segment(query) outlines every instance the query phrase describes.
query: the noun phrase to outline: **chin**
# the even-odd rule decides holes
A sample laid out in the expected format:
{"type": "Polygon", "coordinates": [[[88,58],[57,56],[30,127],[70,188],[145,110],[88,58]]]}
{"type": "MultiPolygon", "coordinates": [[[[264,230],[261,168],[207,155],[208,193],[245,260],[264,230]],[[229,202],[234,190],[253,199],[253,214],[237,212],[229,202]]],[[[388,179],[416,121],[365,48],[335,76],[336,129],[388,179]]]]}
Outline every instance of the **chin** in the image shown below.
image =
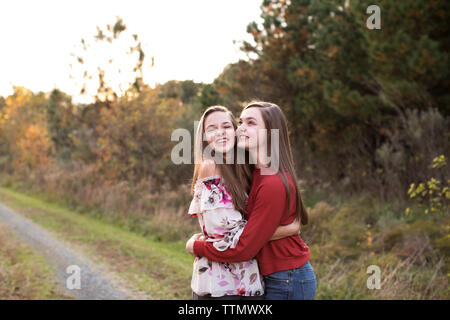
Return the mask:
{"type": "Polygon", "coordinates": [[[237,145],[237,147],[243,149],[248,150],[249,148],[249,144],[245,142],[239,142],[237,145]]]}
{"type": "Polygon", "coordinates": [[[222,145],[216,146],[216,150],[219,152],[224,153],[230,152],[233,148],[234,147],[234,143],[230,143],[232,142],[228,143],[228,144],[224,146],[222,145]]]}

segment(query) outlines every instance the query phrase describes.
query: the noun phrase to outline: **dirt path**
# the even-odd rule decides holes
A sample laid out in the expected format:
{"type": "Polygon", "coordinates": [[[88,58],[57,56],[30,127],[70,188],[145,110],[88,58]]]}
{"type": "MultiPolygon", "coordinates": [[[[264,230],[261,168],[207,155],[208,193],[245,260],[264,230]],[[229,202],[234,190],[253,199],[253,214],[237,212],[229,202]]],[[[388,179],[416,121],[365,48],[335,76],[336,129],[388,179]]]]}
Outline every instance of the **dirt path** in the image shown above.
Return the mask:
{"type": "MultiPolygon", "coordinates": [[[[64,241],[57,239],[50,233],[40,226],[26,218],[16,213],[4,205],[0,204],[0,221],[9,227],[15,234],[32,248],[43,256],[47,262],[53,269],[56,275],[58,282],[66,293],[77,299],[90,300],[101,300],[134,299],[127,289],[121,287],[118,283],[104,267],[94,264],[64,241]],[[68,266],[79,266],[71,268],[80,271],[80,289],[67,289],[67,283],[68,278],[72,279],[76,274],[71,271],[67,272],[68,266]]],[[[69,284],[76,284],[76,282],[69,281],[69,284]]]]}

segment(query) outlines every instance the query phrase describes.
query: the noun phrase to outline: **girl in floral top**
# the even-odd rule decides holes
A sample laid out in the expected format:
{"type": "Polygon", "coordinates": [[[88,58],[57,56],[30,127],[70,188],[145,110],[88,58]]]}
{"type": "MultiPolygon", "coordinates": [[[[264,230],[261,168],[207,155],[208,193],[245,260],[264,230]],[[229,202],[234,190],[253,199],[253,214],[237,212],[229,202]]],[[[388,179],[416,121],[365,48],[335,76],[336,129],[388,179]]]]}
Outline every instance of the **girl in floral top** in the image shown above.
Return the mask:
{"type": "MultiPolygon", "coordinates": [[[[196,240],[200,238],[212,243],[217,250],[222,251],[235,247],[244,229],[246,222],[244,218],[247,197],[251,183],[252,166],[247,164],[238,164],[237,156],[235,131],[237,127],[237,123],[230,111],[223,106],[215,106],[207,109],[204,113],[198,126],[195,146],[195,167],[192,186],[193,198],[188,213],[192,216],[198,218],[202,233],[195,235],[196,240]]],[[[204,257],[195,257],[194,266],[191,284],[194,299],[258,299],[264,296],[264,282],[259,270],[257,262],[254,258],[248,261],[224,263],[209,260],[204,257]]],[[[274,234],[272,240],[286,237],[299,232],[299,225],[295,223],[287,226],[280,226],[274,234]]]]}

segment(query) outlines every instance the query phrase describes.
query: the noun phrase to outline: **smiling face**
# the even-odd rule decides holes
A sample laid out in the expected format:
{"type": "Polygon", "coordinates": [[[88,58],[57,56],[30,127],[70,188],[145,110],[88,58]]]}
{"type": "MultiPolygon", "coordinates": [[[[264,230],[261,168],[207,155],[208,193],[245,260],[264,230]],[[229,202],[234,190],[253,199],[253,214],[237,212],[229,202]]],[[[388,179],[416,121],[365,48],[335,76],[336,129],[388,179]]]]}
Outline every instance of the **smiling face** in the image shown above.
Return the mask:
{"type": "Polygon", "coordinates": [[[235,130],[231,119],[229,115],[225,112],[219,111],[215,111],[210,114],[205,118],[204,123],[204,131],[208,145],[214,150],[221,153],[225,153],[229,151],[234,147],[235,141],[235,130]]]}
{"type": "Polygon", "coordinates": [[[243,148],[247,150],[257,149],[258,145],[263,145],[266,140],[265,130],[266,128],[261,112],[258,108],[254,107],[250,107],[242,111],[239,123],[240,124],[237,130],[238,142],[238,147],[243,148]]]}

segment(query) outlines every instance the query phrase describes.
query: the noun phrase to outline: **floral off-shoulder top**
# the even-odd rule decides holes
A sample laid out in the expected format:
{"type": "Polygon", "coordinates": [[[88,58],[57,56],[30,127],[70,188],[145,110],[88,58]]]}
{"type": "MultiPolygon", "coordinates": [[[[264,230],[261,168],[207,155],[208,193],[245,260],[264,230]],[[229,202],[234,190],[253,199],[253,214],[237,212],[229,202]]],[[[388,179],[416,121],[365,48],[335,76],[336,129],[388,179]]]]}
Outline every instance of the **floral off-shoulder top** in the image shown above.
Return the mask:
{"type": "MultiPolygon", "coordinates": [[[[212,242],[216,250],[223,251],[236,246],[246,223],[239,211],[235,210],[231,197],[219,176],[213,176],[197,180],[194,189],[194,196],[188,212],[192,217],[198,217],[199,224],[207,241],[212,242]]],[[[191,288],[199,296],[210,294],[214,297],[229,295],[258,296],[264,294],[264,285],[256,259],[241,262],[229,263],[222,263],[208,260],[205,256],[194,260],[191,288]]]]}

